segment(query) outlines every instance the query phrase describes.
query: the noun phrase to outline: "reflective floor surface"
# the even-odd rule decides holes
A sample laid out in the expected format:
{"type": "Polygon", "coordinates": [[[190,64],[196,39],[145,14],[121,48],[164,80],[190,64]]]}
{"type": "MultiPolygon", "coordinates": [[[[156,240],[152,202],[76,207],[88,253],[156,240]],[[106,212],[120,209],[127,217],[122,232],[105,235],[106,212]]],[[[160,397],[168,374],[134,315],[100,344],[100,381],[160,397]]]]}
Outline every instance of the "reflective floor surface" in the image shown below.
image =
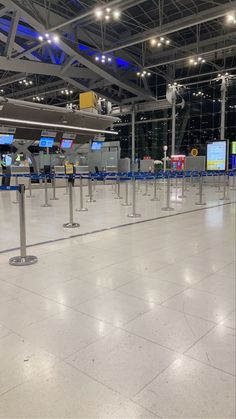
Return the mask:
{"type": "MultiPolygon", "coordinates": [[[[29,253],[38,256],[39,263],[26,267],[12,267],[7,260],[18,252],[0,253],[0,418],[7,418],[235,418],[235,230],[236,206],[232,203],[225,205],[124,227],[29,248],[29,253]]],[[[29,222],[36,225],[33,239],[37,241],[39,232],[42,237],[48,234],[43,224],[37,225],[43,209],[33,207],[34,219],[29,222]]],[[[4,212],[3,217],[8,224],[10,238],[3,236],[1,243],[2,249],[14,246],[15,235],[11,233],[10,215],[4,212]]],[[[105,226],[109,210],[106,203],[103,216],[100,208],[96,221],[105,226]]],[[[196,198],[190,190],[188,206],[193,208],[196,198]]],[[[109,211],[117,213],[117,201],[113,200],[109,211]]],[[[92,226],[94,211],[85,214],[92,226]]],[[[56,224],[52,216],[53,233],[56,224]]],[[[144,213],[146,204],[140,205],[144,213]]]]}

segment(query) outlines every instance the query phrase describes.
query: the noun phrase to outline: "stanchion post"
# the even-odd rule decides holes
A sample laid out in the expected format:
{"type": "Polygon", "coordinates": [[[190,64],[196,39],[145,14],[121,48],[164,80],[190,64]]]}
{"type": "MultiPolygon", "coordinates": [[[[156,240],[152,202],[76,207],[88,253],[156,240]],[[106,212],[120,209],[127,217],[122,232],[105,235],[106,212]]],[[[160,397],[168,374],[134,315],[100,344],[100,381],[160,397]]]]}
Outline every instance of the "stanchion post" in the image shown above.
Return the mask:
{"type": "Polygon", "coordinates": [[[163,211],[172,211],[175,209],[170,206],[170,196],[171,192],[170,183],[170,176],[167,177],[167,181],[166,198],[166,207],[162,208],[163,211]]]}
{"type": "Polygon", "coordinates": [[[206,205],[205,201],[204,203],[203,200],[203,178],[202,174],[200,174],[199,187],[199,202],[196,202],[195,205],[206,205]]]}
{"type": "Polygon", "coordinates": [[[160,200],[157,196],[157,179],[155,175],[154,184],[154,188],[153,199],[152,197],[151,201],[160,201],[160,200]]]}
{"type": "Polygon", "coordinates": [[[64,224],[63,225],[64,228],[76,228],[80,227],[80,224],[75,222],[74,223],[73,214],[73,192],[74,180],[72,176],[70,176],[68,180],[69,192],[69,222],[64,224]]]}
{"type": "Polygon", "coordinates": [[[58,200],[59,200],[56,196],[56,179],[55,177],[51,179],[52,184],[53,194],[52,198],[49,199],[51,200],[55,200],[53,201],[58,200]]]}
{"type": "Polygon", "coordinates": [[[48,202],[48,194],[47,179],[47,175],[45,175],[44,182],[44,194],[45,200],[44,204],[41,205],[41,207],[51,207],[51,206],[48,202]]]}
{"type": "Polygon", "coordinates": [[[137,218],[141,217],[141,214],[136,213],[136,181],[135,176],[133,176],[132,183],[133,194],[132,207],[132,213],[127,216],[130,218],[137,218]]]}
{"type": "Polygon", "coordinates": [[[30,175],[29,180],[29,194],[25,197],[30,198],[34,197],[34,195],[32,195],[32,181],[31,183],[32,180],[30,175]]]}
{"type": "Polygon", "coordinates": [[[149,187],[148,179],[146,179],[145,182],[145,194],[144,192],[143,196],[150,196],[150,194],[148,192],[148,185],[149,187]]]}
{"type": "Polygon", "coordinates": [[[128,187],[129,189],[129,182],[127,179],[125,182],[125,202],[121,205],[124,206],[131,206],[131,203],[129,203],[129,199],[128,197],[129,191],[128,187]]]}
{"type": "Polygon", "coordinates": [[[26,230],[25,209],[25,186],[26,185],[20,184],[18,189],[19,193],[19,210],[20,232],[20,256],[13,257],[9,259],[9,264],[15,266],[25,266],[34,264],[38,261],[37,257],[33,256],[27,256],[26,247],[26,230]]]}
{"type": "Polygon", "coordinates": [[[16,188],[17,186],[16,193],[16,200],[14,201],[12,201],[12,203],[17,204],[19,204],[19,191],[18,187],[19,185],[18,180],[18,176],[16,176],[15,183],[16,188]]]}
{"type": "Polygon", "coordinates": [[[89,198],[87,202],[91,202],[90,203],[96,202],[95,198],[94,200],[93,197],[92,182],[91,174],[88,179],[88,184],[89,198]]]}
{"type": "Polygon", "coordinates": [[[83,199],[83,179],[81,174],[80,177],[80,208],[75,211],[84,212],[88,211],[88,209],[86,208],[84,208],[83,199]]]}
{"type": "Polygon", "coordinates": [[[182,181],[182,190],[181,195],[177,198],[186,198],[185,191],[185,177],[183,172],[182,181]]]}
{"type": "Polygon", "coordinates": [[[68,179],[67,178],[65,179],[66,185],[65,184],[66,191],[65,189],[64,195],[68,195],[69,191],[68,179]]]}
{"type": "Polygon", "coordinates": [[[230,200],[228,192],[227,177],[226,173],[225,175],[224,173],[224,179],[223,192],[223,196],[219,199],[222,200],[230,200]]]}
{"type": "Polygon", "coordinates": [[[117,177],[117,197],[116,195],[114,199],[123,199],[120,195],[120,177],[117,177]]]}

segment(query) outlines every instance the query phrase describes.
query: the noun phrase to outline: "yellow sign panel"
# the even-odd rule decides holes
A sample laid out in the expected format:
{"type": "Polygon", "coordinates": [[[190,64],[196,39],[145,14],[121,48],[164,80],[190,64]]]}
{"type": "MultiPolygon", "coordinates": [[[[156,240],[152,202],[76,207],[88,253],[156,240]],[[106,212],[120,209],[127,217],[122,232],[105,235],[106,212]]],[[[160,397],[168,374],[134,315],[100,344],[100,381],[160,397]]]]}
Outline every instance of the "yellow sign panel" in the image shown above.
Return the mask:
{"type": "Polygon", "coordinates": [[[236,155],[236,141],[233,141],[232,144],[232,154],[236,155]]]}
{"type": "Polygon", "coordinates": [[[191,155],[195,157],[198,156],[198,149],[194,148],[191,150],[191,155]]]}
{"type": "Polygon", "coordinates": [[[80,107],[81,111],[83,109],[93,108],[96,109],[97,107],[97,95],[93,91],[89,91],[89,92],[80,93],[80,107]]]}
{"type": "Polygon", "coordinates": [[[73,164],[66,164],[65,167],[65,171],[66,175],[70,175],[74,173],[74,168],[73,164]]]}

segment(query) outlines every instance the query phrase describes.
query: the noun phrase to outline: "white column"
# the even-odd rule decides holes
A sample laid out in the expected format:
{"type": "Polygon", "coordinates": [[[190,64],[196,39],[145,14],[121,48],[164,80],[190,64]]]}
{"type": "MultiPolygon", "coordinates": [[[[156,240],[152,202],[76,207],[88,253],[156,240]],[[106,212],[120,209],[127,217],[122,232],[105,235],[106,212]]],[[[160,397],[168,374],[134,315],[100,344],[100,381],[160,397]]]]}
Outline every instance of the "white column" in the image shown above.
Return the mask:
{"type": "Polygon", "coordinates": [[[131,157],[132,168],[133,168],[135,161],[135,110],[133,106],[132,113],[132,146],[131,144],[132,152],[132,159],[131,157]]]}
{"type": "Polygon", "coordinates": [[[176,130],[176,88],[173,84],[172,89],[172,135],[171,150],[171,154],[173,155],[175,154],[175,150],[176,130]]]}

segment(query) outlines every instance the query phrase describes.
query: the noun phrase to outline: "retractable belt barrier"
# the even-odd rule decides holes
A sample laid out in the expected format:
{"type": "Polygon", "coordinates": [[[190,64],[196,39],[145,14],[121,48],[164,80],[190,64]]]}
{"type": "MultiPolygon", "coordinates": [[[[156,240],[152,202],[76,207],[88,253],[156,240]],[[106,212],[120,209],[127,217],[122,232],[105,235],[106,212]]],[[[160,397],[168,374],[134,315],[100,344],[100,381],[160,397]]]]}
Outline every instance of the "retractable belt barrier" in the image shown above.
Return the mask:
{"type": "Polygon", "coordinates": [[[148,189],[149,181],[153,182],[153,196],[151,201],[160,201],[157,193],[159,182],[163,181],[166,201],[166,206],[161,210],[166,211],[172,211],[175,209],[171,207],[171,180],[176,179],[176,190],[178,186],[178,180],[182,179],[182,185],[181,189],[182,193],[181,198],[185,198],[186,186],[187,179],[193,187],[193,180],[198,181],[199,189],[198,194],[200,200],[194,204],[203,206],[207,204],[203,199],[204,178],[213,177],[215,180],[212,186],[216,187],[218,192],[223,191],[222,197],[218,199],[225,201],[229,200],[229,190],[235,190],[235,186],[236,170],[222,171],[223,172],[213,171],[173,171],[160,171],[156,173],[144,172],[103,172],[84,174],[75,174],[69,175],[61,174],[0,174],[0,192],[16,191],[16,200],[12,202],[19,203],[20,245],[20,256],[14,257],[9,260],[10,265],[21,266],[30,265],[36,263],[38,259],[34,256],[27,256],[26,251],[26,233],[25,210],[25,185],[21,184],[21,179],[29,179],[29,193],[28,198],[32,197],[32,189],[31,182],[34,181],[44,182],[44,189],[45,203],[41,206],[46,207],[51,207],[48,203],[48,182],[51,182],[53,191],[52,201],[57,200],[56,193],[56,179],[63,179],[67,180],[68,192],[69,221],[62,226],[66,228],[75,228],[80,226],[78,223],[74,222],[73,203],[74,180],[79,179],[80,195],[80,208],[75,211],[87,211],[88,209],[84,207],[83,194],[83,180],[88,180],[88,185],[89,197],[88,202],[92,203],[97,201],[93,198],[93,186],[98,182],[105,184],[105,180],[111,180],[115,182],[116,186],[116,198],[121,199],[121,189],[122,181],[125,185],[125,197],[122,206],[127,207],[132,205],[132,210],[128,217],[133,218],[138,218],[142,216],[136,210],[137,205],[136,198],[137,198],[136,183],[145,182],[145,191],[144,196],[149,196],[148,189]],[[13,186],[2,184],[1,179],[15,178],[17,184],[13,186]],[[129,202],[129,185],[132,184],[132,203],[129,202]],[[233,178],[232,185],[230,189],[230,178],[233,178]]]}

